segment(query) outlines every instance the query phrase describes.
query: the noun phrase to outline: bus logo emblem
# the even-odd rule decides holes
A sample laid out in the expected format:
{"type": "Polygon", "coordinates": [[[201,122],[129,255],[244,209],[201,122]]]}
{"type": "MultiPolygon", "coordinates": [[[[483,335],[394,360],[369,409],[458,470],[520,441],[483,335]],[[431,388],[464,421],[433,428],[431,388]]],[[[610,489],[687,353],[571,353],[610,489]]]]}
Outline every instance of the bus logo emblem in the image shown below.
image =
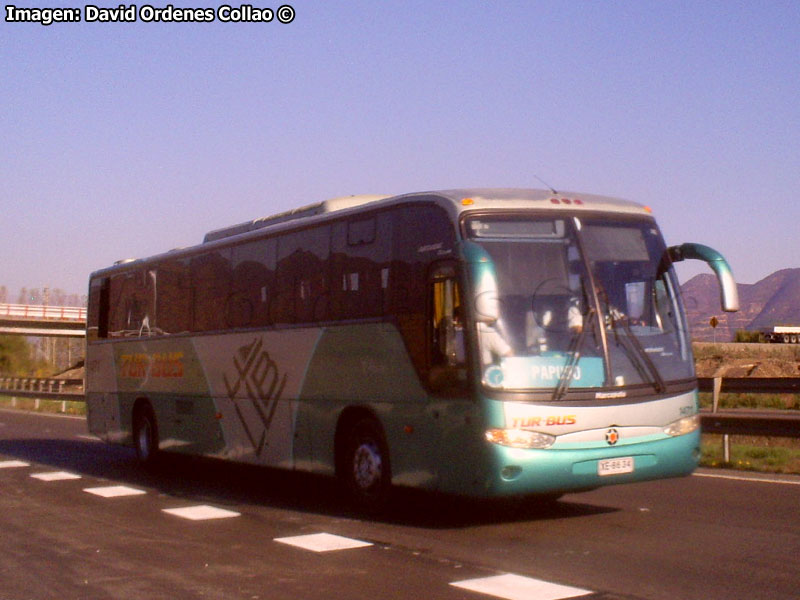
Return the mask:
{"type": "Polygon", "coordinates": [[[606,432],[605,437],[607,443],[612,446],[616,444],[619,440],[619,434],[617,430],[612,428],[606,432]]]}
{"type": "Polygon", "coordinates": [[[238,417],[257,455],[260,456],[265,447],[266,439],[287,379],[287,375],[280,376],[278,366],[263,347],[263,341],[259,338],[255,338],[251,343],[240,347],[233,359],[236,374],[232,383],[224,372],[223,379],[228,398],[233,402],[238,417]],[[240,409],[238,402],[246,398],[256,411],[262,426],[260,438],[240,409]]]}

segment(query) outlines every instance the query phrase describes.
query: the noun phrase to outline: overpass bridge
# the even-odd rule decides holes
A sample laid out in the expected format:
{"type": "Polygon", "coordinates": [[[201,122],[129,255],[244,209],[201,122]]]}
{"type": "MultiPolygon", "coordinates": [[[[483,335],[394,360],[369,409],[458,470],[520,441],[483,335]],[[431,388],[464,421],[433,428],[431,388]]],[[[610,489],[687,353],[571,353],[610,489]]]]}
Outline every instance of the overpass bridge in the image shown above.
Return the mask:
{"type": "Polygon", "coordinates": [[[13,335],[84,338],[86,329],[86,307],[70,307],[10,304],[0,304],[0,335],[13,335]]]}

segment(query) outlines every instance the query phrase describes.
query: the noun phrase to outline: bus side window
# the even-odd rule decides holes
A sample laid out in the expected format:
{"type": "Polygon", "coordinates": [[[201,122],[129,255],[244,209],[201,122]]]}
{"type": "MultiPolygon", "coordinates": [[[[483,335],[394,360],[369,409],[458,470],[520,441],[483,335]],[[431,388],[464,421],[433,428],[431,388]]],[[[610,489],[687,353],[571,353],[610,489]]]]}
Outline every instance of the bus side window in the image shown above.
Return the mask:
{"type": "Polygon", "coordinates": [[[270,325],[270,306],[275,294],[276,242],[275,238],[264,238],[233,247],[232,257],[232,276],[231,295],[228,302],[227,313],[228,325],[232,327],[256,327],[270,325]]]}
{"type": "Polygon", "coordinates": [[[190,266],[193,296],[193,316],[192,331],[199,332],[220,330],[226,327],[226,310],[220,310],[220,306],[225,306],[231,287],[231,249],[224,249],[203,253],[192,258],[190,266]]]}
{"type": "Polygon", "coordinates": [[[145,281],[146,274],[139,269],[117,274],[111,278],[108,294],[109,302],[109,327],[107,334],[113,337],[139,337],[143,335],[150,335],[150,314],[152,310],[152,291],[145,281]]]}
{"type": "Polygon", "coordinates": [[[278,248],[276,282],[277,293],[273,313],[275,323],[283,324],[298,323],[311,323],[326,320],[328,313],[328,276],[330,237],[330,226],[323,225],[303,230],[286,233],[278,238],[278,248]]]}
{"type": "Polygon", "coordinates": [[[109,325],[109,292],[110,282],[108,277],[91,280],[87,316],[88,320],[87,327],[87,340],[91,342],[100,339],[104,339],[108,337],[109,325]]]}
{"type": "Polygon", "coordinates": [[[379,317],[385,314],[392,246],[392,238],[391,221],[388,215],[382,213],[363,218],[333,223],[331,235],[331,319],[354,319],[379,317]]]}
{"type": "Polygon", "coordinates": [[[169,259],[156,265],[155,276],[157,282],[156,321],[157,330],[160,335],[164,335],[188,332],[192,321],[193,306],[189,264],[188,259],[169,259]]]}

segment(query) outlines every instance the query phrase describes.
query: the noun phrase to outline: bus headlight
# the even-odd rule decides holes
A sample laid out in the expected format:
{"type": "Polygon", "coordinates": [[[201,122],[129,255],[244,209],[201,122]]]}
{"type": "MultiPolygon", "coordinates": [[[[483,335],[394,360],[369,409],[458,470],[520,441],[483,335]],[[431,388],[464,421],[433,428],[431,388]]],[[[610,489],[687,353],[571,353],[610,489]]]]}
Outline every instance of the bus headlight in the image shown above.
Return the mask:
{"type": "Polygon", "coordinates": [[[487,441],[497,444],[517,448],[537,448],[541,449],[548,448],[555,443],[556,437],[551,435],[537,432],[519,429],[491,429],[486,431],[485,436],[487,441]]]}
{"type": "Polygon", "coordinates": [[[672,437],[688,434],[700,428],[700,415],[694,415],[680,419],[670,424],[664,428],[664,433],[672,437]]]}

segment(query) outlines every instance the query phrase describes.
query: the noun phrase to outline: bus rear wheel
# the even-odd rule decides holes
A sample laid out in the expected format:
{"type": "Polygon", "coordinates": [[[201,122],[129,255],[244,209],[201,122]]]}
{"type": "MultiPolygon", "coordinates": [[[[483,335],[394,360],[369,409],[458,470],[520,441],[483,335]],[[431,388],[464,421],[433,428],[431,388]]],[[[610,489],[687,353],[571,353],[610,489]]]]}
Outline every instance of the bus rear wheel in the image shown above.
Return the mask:
{"type": "Polygon", "coordinates": [[[380,426],[373,418],[365,418],[356,422],[350,429],[346,438],[340,475],[346,492],[351,500],[361,509],[376,510],[387,503],[391,486],[391,473],[388,447],[380,426]]]}
{"type": "Polygon", "coordinates": [[[148,406],[139,407],[134,411],[133,420],[133,439],[137,457],[140,463],[150,466],[156,462],[158,454],[159,443],[159,439],[156,421],[155,417],[151,408],[148,406]]]}

